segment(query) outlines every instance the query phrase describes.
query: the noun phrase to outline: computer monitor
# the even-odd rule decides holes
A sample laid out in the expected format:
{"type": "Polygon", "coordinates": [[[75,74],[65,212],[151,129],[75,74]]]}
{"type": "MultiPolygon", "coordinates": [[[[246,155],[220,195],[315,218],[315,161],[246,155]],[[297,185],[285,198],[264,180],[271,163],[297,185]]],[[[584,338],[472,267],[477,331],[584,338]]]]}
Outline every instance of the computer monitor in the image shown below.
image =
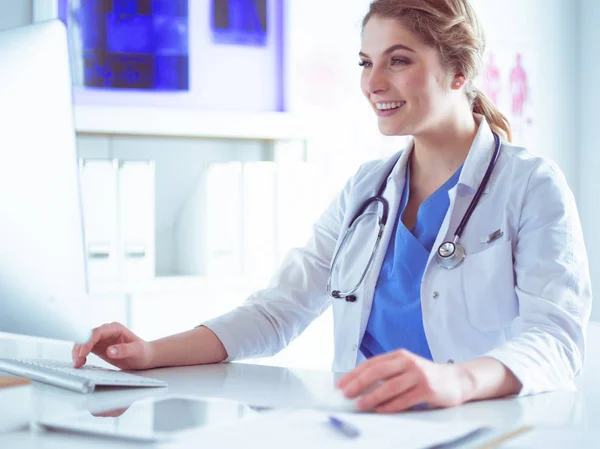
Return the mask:
{"type": "Polygon", "coordinates": [[[0,332],[13,333],[82,343],[90,337],[90,329],[72,314],[72,304],[86,300],[87,290],[82,216],[78,180],[78,169],[71,95],[71,82],[66,28],[57,20],[0,32],[0,332]]]}

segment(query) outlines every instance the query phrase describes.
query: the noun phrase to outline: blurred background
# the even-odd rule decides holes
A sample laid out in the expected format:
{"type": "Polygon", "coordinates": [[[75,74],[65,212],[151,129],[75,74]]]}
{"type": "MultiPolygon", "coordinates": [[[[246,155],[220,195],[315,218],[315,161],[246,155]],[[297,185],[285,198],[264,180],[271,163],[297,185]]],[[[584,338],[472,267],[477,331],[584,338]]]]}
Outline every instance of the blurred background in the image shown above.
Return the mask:
{"type": "MultiPolygon", "coordinates": [[[[306,243],[313,222],[362,162],[391,155],[405,146],[406,139],[380,136],[375,118],[359,90],[360,23],[370,0],[0,0],[0,30],[58,17],[68,26],[73,74],[74,104],[90,291],[74,314],[87,317],[93,326],[112,321],[123,322],[144,339],[153,339],[188,329],[241,304],[250,293],[265,286],[288,250],[306,243]]],[[[576,197],[585,234],[594,287],[600,284],[600,211],[596,197],[599,190],[600,146],[594,132],[598,121],[596,105],[600,103],[600,1],[593,0],[471,0],[488,36],[483,71],[477,83],[512,121],[515,142],[558,163],[576,197]]],[[[329,310],[283,352],[258,363],[329,370],[333,356],[332,319],[329,310]]],[[[0,334],[0,356],[70,358],[70,346],[54,342],[0,334]]],[[[600,319],[600,311],[594,308],[591,319],[600,319]]]]}

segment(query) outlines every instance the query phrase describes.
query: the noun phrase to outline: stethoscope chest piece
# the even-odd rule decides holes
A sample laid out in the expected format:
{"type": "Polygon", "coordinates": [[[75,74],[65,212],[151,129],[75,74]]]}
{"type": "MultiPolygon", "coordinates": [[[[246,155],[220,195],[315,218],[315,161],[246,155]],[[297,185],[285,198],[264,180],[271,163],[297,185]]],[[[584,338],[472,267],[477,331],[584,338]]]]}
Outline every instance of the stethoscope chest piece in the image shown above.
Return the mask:
{"type": "Polygon", "coordinates": [[[462,264],[466,256],[465,250],[462,244],[459,241],[453,242],[448,241],[441,244],[436,253],[436,261],[440,267],[450,270],[455,268],[462,264]]]}
{"type": "Polygon", "coordinates": [[[467,223],[483,192],[491,176],[494,167],[498,158],[501,146],[500,137],[494,132],[494,138],[496,143],[496,147],[492,158],[488,166],[484,176],[477,190],[457,228],[454,234],[454,239],[451,241],[446,241],[441,244],[436,252],[436,261],[439,266],[447,270],[451,270],[461,265],[466,257],[466,252],[464,247],[459,240],[467,223]]]}

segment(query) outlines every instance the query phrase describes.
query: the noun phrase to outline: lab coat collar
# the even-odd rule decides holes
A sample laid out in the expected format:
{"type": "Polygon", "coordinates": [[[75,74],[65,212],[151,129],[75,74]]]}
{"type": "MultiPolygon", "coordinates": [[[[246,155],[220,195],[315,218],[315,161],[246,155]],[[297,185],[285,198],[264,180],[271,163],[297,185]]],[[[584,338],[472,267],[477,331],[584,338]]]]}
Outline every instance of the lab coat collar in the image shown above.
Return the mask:
{"type": "MultiPolygon", "coordinates": [[[[474,114],[475,120],[479,126],[475,138],[469,151],[459,178],[458,183],[469,187],[475,192],[478,188],[482,181],[492,156],[495,149],[495,139],[490,127],[485,118],[479,114],[474,114]]],[[[488,193],[491,184],[487,183],[483,193],[488,193]]]]}
{"type": "Polygon", "coordinates": [[[396,184],[402,190],[405,182],[407,164],[409,163],[411,154],[413,149],[413,141],[412,137],[409,143],[404,150],[398,153],[388,160],[384,168],[385,172],[389,174],[387,178],[387,185],[396,184]]]}
{"type": "Polygon", "coordinates": [[[394,164],[393,168],[389,167],[385,169],[390,173],[387,179],[388,185],[391,182],[395,182],[401,188],[403,188],[405,182],[406,174],[406,169],[408,164],[410,160],[410,156],[413,150],[414,146],[414,138],[411,137],[409,142],[407,146],[401,151],[398,156],[398,152],[388,163],[392,162],[394,164]]]}

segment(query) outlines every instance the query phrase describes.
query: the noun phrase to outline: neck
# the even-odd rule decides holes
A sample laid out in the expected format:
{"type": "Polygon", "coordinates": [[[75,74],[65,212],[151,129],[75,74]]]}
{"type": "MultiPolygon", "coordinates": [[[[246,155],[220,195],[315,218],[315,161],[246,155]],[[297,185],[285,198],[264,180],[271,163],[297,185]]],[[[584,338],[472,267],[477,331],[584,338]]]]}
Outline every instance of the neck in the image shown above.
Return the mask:
{"type": "Polygon", "coordinates": [[[416,171],[428,177],[445,176],[455,171],[464,163],[478,130],[477,124],[471,114],[456,115],[463,118],[444,123],[429,132],[419,135],[415,135],[411,169],[416,171]]]}

